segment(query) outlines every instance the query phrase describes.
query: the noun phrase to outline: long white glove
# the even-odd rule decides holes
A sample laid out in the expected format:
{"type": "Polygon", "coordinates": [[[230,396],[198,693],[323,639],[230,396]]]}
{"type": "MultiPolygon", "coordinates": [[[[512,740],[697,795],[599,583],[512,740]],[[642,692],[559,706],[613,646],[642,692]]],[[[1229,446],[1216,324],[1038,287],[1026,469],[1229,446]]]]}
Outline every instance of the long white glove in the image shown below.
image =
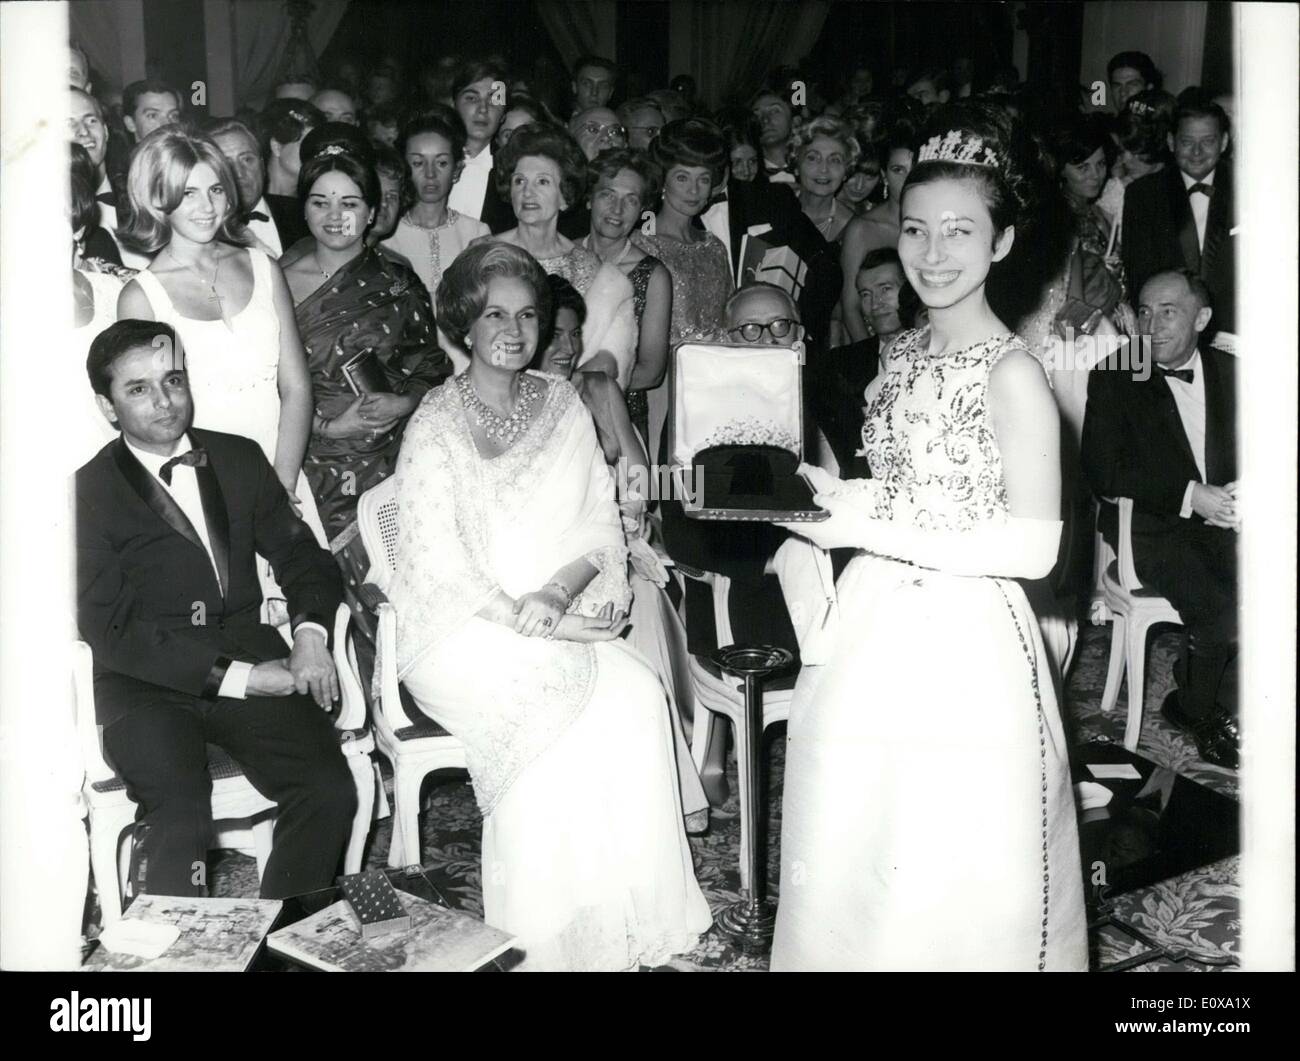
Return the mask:
{"type": "Polygon", "coordinates": [[[874,480],[839,481],[820,469],[802,465],[801,470],[815,490],[814,501],[831,515],[821,523],[789,523],[780,525],[826,549],[849,547],[956,575],[1006,577],[1036,579],[1047,576],[1056,562],[1063,522],[1012,517],[996,522],[992,521],[968,531],[923,530],[876,517],[875,493],[880,485],[874,480]]]}

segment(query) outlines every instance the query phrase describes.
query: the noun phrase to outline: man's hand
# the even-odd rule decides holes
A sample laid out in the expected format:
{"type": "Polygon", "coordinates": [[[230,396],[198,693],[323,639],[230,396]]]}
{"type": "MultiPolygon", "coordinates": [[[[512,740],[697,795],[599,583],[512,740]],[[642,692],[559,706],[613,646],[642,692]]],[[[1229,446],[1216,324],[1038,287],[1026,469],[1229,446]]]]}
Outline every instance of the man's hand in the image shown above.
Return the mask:
{"type": "Polygon", "coordinates": [[[322,709],[329,710],[335,700],[339,699],[339,687],[336,671],[324,637],[315,629],[303,629],[295,635],[293,648],[287,664],[296,690],[299,694],[309,693],[322,709]]]}
{"type": "Polygon", "coordinates": [[[1234,481],[1224,485],[1221,489],[1227,492],[1231,501],[1232,509],[1232,515],[1230,519],[1213,519],[1207,518],[1207,523],[1212,526],[1240,532],[1241,516],[1241,495],[1239,482],[1234,481]]]}
{"type": "Polygon", "coordinates": [[[246,695],[269,696],[276,697],[289,695],[295,691],[295,679],[285,661],[281,659],[256,664],[251,670],[246,687],[246,695]]]}
{"type": "Polygon", "coordinates": [[[1236,500],[1234,496],[1235,483],[1232,490],[1225,486],[1217,486],[1200,483],[1194,483],[1192,487],[1191,506],[1194,512],[1213,525],[1223,527],[1233,527],[1239,523],[1239,518],[1236,500]]]}

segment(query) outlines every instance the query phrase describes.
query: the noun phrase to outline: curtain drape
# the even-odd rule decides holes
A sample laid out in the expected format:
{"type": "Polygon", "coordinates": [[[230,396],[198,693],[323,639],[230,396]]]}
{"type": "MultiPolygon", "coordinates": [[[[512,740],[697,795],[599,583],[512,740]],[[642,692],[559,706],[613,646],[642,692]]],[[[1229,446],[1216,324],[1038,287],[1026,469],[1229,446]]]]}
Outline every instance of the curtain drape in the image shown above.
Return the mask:
{"type": "Polygon", "coordinates": [[[828,0],[672,0],[670,31],[670,61],[673,74],[688,72],[695,77],[701,99],[714,108],[733,97],[741,98],[757,88],[765,72],[777,65],[797,62],[810,52],[822,29],[831,6],[828,0]]]}
{"type": "Polygon", "coordinates": [[[567,66],[571,69],[574,62],[584,54],[602,55],[611,59],[615,58],[617,11],[617,0],[537,0],[536,7],[539,17],[567,66]]]}
{"type": "Polygon", "coordinates": [[[143,0],[118,0],[110,3],[91,0],[72,0],[68,5],[69,34],[72,41],[83,49],[93,69],[96,82],[92,88],[99,94],[120,90],[130,82],[145,77],[145,58],[143,0]]]}
{"type": "MultiPolygon", "coordinates": [[[[235,95],[239,101],[260,105],[273,89],[277,67],[288,46],[291,23],[283,0],[239,0],[233,6],[237,90],[235,95]]],[[[314,7],[307,22],[309,42],[317,58],[324,52],[348,5],[347,0],[312,0],[314,7]]]]}

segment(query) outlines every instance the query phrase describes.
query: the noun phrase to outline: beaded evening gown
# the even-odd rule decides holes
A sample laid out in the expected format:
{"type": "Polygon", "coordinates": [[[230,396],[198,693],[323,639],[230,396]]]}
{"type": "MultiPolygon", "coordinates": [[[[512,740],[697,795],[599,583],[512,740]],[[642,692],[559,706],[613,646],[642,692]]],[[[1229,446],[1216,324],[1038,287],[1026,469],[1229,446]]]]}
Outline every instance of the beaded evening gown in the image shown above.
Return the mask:
{"type": "MultiPolygon", "coordinates": [[[[840,626],[830,664],[802,672],[790,721],[783,815],[780,901],[772,970],[1087,970],[1088,953],[1077,827],[1063,729],[1037,621],[1018,582],[1008,578],[963,576],[858,552],[838,582],[840,626]]],[[[921,530],[968,531],[1010,515],[1002,464],[986,406],[989,372],[1007,350],[1023,346],[1014,335],[999,336],[937,359],[928,356],[928,331],[900,335],[868,393],[863,439],[874,480],[864,482],[878,516],[921,530]]]]}
{"type": "MultiPolygon", "coordinates": [[[[649,280],[656,266],[662,264],[659,259],[647,253],[627,274],[628,279],[632,286],[634,311],[639,333],[642,319],[645,310],[649,280]]],[[[648,405],[645,389],[629,389],[626,395],[627,407],[630,418],[639,431],[644,442],[648,436],[648,405]]]]}

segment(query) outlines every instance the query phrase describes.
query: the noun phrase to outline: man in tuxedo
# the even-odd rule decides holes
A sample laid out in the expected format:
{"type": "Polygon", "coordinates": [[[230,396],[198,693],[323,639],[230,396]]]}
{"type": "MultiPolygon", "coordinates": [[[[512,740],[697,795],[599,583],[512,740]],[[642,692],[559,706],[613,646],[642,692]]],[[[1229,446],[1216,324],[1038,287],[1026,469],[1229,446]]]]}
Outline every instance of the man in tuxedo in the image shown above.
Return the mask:
{"type": "Polygon", "coordinates": [[[721,193],[701,217],[702,226],[722,241],[730,255],[734,284],[738,289],[757,277],[742,275],[741,250],[747,233],[753,231],[771,246],[788,246],[808,268],[797,299],[800,319],[811,345],[824,347],[828,339],[830,317],[839,298],[842,280],[837,248],[822,237],[816,226],[804,213],[790,186],[762,181],[739,181],[728,171],[721,193]]]}
{"type": "Polygon", "coordinates": [[[1179,106],[1174,129],[1167,139],[1176,164],[1136,180],[1125,191],[1122,231],[1122,256],[1131,291],[1140,292],[1150,276],[1166,270],[1184,268],[1198,275],[1211,292],[1214,307],[1213,330],[1235,331],[1235,235],[1236,217],[1231,164],[1219,164],[1229,142],[1229,122],[1221,107],[1195,95],[1179,106]]]}
{"type": "Polygon", "coordinates": [[[193,408],[182,354],[170,326],[125,319],[107,328],[92,343],[86,366],[101,411],[122,433],[76,473],[77,587],[78,628],[93,650],[96,710],[105,754],[140,807],[132,863],[133,889],[157,894],[200,895],[211,821],[207,744],[217,745],[239,764],[254,787],[278,805],[273,849],[262,878],[262,897],[284,897],[328,885],[335,875],[356,806],[355,790],[327,712],[339,689],[327,640],[342,593],[339,570],[302,522],[257,443],[241,437],[191,428],[193,408]],[[276,630],[259,622],[260,591],[254,553],[268,558],[288,600],[293,632],[292,651],[276,630]]]}
{"type": "MultiPolygon", "coordinates": [[[[1237,625],[1236,533],[1240,525],[1235,438],[1235,384],[1233,358],[1199,343],[1212,315],[1210,294],[1195,272],[1163,271],[1150,278],[1140,291],[1138,318],[1142,341],[1149,339],[1156,364],[1150,375],[1125,368],[1115,358],[1090,372],[1082,445],[1084,471],[1094,492],[1101,497],[1130,497],[1134,502],[1132,533],[1135,566],[1139,577],[1171,602],[1184,622],[1186,637],[1176,672],[1178,688],[1163,703],[1164,716],[1193,737],[1203,760],[1232,769],[1237,766],[1238,732],[1236,719],[1237,625]]],[[[1113,506],[1104,506],[1102,533],[1113,543],[1116,523],[1113,506]]]]}
{"type": "Polygon", "coordinates": [[[165,125],[178,123],[181,119],[181,102],[179,92],[163,81],[156,79],[148,79],[130,83],[123,91],[122,108],[123,122],[134,143],[138,143],[156,129],[165,125]]]}
{"type": "Polygon", "coordinates": [[[257,139],[251,130],[236,118],[221,118],[208,128],[207,134],[230,163],[238,185],[241,210],[249,230],[271,257],[278,260],[287,248],[270,208],[264,196],[266,184],[266,168],[257,139]]]}
{"type": "Polygon", "coordinates": [[[825,436],[834,454],[842,478],[862,478],[868,474],[864,458],[856,456],[861,447],[861,431],[863,424],[863,391],[878,373],[880,349],[904,328],[899,298],[905,293],[915,300],[903,272],[897,251],[890,246],[869,251],[858,270],[855,285],[864,318],[873,332],[865,339],[810,356],[805,371],[805,393],[815,422],[825,436]]]}
{"type": "Polygon", "coordinates": [[[765,88],[751,100],[750,109],[760,131],[760,145],[764,170],[769,182],[796,185],[797,179],[790,165],[787,150],[791,135],[797,123],[790,97],[775,88],[765,88]]]}

